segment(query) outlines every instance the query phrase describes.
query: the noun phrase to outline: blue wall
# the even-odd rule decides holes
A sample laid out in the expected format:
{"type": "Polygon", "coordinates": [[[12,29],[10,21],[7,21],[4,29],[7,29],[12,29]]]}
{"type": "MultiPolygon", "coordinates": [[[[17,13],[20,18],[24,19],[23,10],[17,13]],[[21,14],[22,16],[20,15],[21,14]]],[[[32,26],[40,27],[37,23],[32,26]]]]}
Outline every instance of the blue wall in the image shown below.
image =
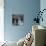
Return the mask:
{"type": "Polygon", "coordinates": [[[5,26],[4,24],[5,28],[4,31],[5,29],[5,40],[12,41],[17,41],[21,38],[25,36],[31,29],[32,25],[32,21],[35,16],[36,16],[35,12],[39,10],[37,9],[40,9],[40,0],[5,0],[5,6],[4,9],[5,7],[4,12],[5,17],[4,15],[5,19],[4,17],[5,23],[4,22],[5,26]],[[13,26],[12,23],[12,14],[24,14],[24,25],[22,26],[13,26]]]}
{"type": "MultiPolygon", "coordinates": [[[[42,18],[43,16],[43,21],[44,22],[40,21],[40,25],[45,26],[46,28],[46,10],[43,12],[42,18]]],[[[43,11],[41,10],[46,9],[46,4],[46,0],[41,0],[40,3],[40,10],[43,11]]]]}
{"type": "MultiPolygon", "coordinates": [[[[46,0],[41,0],[40,3],[40,10],[43,11],[41,10],[46,9],[46,0]]],[[[43,21],[44,22],[40,21],[40,25],[45,26],[46,28],[46,12],[45,10],[42,16],[43,17],[43,21]]],[[[46,41],[45,39],[45,43],[46,45],[46,41]]],[[[45,38],[46,40],[46,35],[45,38]]]]}

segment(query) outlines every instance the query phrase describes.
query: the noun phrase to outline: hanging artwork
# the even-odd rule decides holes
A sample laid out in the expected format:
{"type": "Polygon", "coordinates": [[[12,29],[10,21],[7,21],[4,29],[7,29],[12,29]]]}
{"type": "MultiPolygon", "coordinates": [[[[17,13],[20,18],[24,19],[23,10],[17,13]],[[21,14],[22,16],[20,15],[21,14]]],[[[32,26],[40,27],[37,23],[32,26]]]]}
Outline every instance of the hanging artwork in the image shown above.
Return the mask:
{"type": "Polygon", "coordinates": [[[14,14],[12,16],[12,24],[17,26],[25,24],[24,23],[24,15],[22,14],[16,14],[18,15],[14,14]]]}

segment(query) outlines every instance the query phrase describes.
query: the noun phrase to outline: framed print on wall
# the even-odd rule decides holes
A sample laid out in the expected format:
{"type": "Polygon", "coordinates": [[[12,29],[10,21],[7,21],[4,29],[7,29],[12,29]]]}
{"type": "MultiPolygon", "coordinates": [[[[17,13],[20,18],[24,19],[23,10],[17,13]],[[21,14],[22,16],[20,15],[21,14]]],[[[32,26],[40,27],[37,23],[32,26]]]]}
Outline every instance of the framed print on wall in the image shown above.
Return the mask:
{"type": "Polygon", "coordinates": [[[16,14],[18,15],[14,14],[12,16],[12,24],[17,26],[25,24],[24,23],[24,15],[22,14],[16,14]]]}

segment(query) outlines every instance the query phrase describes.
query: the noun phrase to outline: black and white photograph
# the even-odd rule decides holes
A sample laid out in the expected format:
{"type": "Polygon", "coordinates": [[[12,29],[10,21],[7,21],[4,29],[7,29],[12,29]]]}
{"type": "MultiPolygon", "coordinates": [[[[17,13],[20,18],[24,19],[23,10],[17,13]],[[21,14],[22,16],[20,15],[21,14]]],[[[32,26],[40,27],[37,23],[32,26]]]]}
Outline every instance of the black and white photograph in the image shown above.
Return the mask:
{"type": "Polygon", "coordinates": [[[13,13],[12,18],[12,24],[17,26],[25,24],[24,23],[24,15],[23,14],[21,15],[22,14],[18,15],[14,15],[13,13]]]}

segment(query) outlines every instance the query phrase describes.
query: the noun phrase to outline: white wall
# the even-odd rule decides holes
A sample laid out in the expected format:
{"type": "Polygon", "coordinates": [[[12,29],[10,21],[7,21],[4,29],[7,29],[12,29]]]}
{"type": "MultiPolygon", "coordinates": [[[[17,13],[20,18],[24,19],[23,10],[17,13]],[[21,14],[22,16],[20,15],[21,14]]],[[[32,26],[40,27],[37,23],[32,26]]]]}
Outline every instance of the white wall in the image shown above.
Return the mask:
{"type": "Polygon", "coordinates": [[[0,42],[4,41],[4,0],[0,0],[0,42]]]}

